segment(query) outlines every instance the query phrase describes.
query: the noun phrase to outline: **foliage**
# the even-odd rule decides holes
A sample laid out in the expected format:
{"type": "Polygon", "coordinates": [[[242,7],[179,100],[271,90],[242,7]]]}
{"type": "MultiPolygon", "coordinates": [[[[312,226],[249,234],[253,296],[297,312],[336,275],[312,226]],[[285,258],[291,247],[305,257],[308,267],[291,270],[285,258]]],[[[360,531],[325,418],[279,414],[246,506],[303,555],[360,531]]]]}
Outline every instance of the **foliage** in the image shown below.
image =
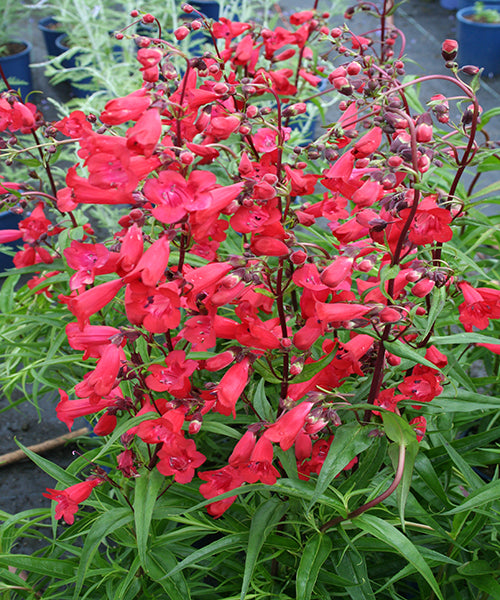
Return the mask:
{"type": "Polygon", "coordinates": [[[483,2],[476,2],[474,5],[474,10],[473,19],[480,22],[491,23],[500,23],[500,13],[493,8],[486,8],[483,2]]]}
{"type": "MultiPolygon", "coordinates": [[[[44,495],[56,503],[50,524],[45,509],[4,516],[0,531],[0,588],[7,598],[232,598],[473,599],[498,596],[498,421],[500,285],[498,217],[485,217],[477,207],[498,201],[498,182],[478,190],[481,173],[499,169],[498,157],[488,142],[487,125],[498,111],[480,114],[474,78],[469,85],[455,63],[457,43],[446,39],[442,52],[449,74],[406,77],[403,39],[382,14],[373,34],[353,34],[347,25],[332,28],[316,4],[312,10],[293,13],[286,24],[222,19],[216,24],[185,8],[189,19],[167,36],[155,15],[131,10],[132,23],[151,26],[156,34],[138,43],[135,91],[110,99],[97,116],[77,109],[56,122],[46,122],[34,107],[11,94],[0,97],[3,160],[26,166],[34,183],[2,181],[3,203],[26,215],[17,229],[0,231],[0,242],[21,244],[0,294],[3,378],[7,393],[33,379],[35,395],[59,387],[58,417],[70,427],[77,415],[91,418],[96,436],[66,471],[25,449],[32,460],[57,481],[44,495]],[[415,90],[429,81],[453,82],[458,92],[451,99],[438,94],[422,105],[415,90]],[[324,113],[325,99],[338,106],[338,118],[313,136],[312,116],[324,113]],[[43,547],[32,556],[14,553],[20,537],[37,537],[43,547]],[[177,43],[197,34],[208,40],[199,50],[177,43]],[[67,166],[65,147],[76,147],[77,165],[67,166]],[[466,188],[463,174],[477,174],[466,188]]],[[[372,5],[359,4],[358,10],[376,12],[372,5]]]]}

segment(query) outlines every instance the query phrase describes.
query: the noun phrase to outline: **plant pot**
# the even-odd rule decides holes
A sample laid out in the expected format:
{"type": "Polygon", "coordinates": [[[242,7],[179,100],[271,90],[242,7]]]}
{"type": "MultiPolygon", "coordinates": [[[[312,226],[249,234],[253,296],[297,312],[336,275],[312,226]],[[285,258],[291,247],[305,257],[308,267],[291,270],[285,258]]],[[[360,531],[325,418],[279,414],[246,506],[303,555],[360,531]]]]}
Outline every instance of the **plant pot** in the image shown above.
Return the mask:
{"type": "MultiPolygon", "coordinates": [[[[0,244],[0,272],[1,272],[14,267],[13,257],[3,253],[4,248],[17,249],[21,248],[23,244],[23,240],[21,239],[16,241],[7,243],[0,244]]],[[[20,221],[24,219],[27,215],[20,214],[16,214],[10,211],[0,212],[0,230],[13,229],[17,229],[20,221]]]]}
{"type": "MultiPolygon", "coordinates": [[[[473,65],[483,68],[482,76],[487,77],[491,77],[500,73],[500,23],[487,23],[472,21],[469,17],[475,14],[474,6],[464,8],[458,11],[456,16],[458,21],[457,36],[459,45],[458,62],[461,66],[468,65],[473,65]]],[[[500,4],[492,4],[488,7],[500,12],[500,4]]]]}
{"type": "Polygon", "coordinates": [[[220,13],[220,6],[218,1],[212,0],[195,0],[190,2],[191,6],[202,13],[206,17],[218,21],[220,13]]]}
{"type": "Polygon", "coordinates": [[[458,0],[440,0],[440,6],[448,10],[457,10],[458,8],[458,0]]]}
{"type": "MultiPolygon", "coordinates": [[[[473,6],[477,0],[458,0],[458,9],[460,9],[473,6]]],[[[494,4],[498,2],[498,0],[482,0],[484,5],[493,4],[494,4]]]]}
{"type": "MultiPolygon", "coordinates": [[[[15,53],[0,56],[0,65],[12,88],[16,90],[19,90],[23,99],[33,90],[32,85],[32,80],[30,66],[30,54],[32,46],[28,41],[11,41],[9,45],[15,53]]],[[[2,81],[0,84],[0,91],[4,91],[4,85],[2,81]]]]}
{"type": "MultiPolygon", "coordinates": [[[[73,97],[82,98],[86,98],[92,94],[92,90],[82,88],[81,85],[88,85],[92,83],[92,77],[87,77],[75,82],[70,78],[70,84],[73,97]]],[[[63,33],[56,38],[55,43],[57,50],[57,56],[70,49],[67,43],[67,34],[63,33]]],[[[63,59],[61,64],[64,68],[69,69],[77,67],[77,58],[79,53],[77,53],[67,59],[63,59]]]]}
{"type": "Polygon", "coordinates": [[[51,56],[58,56],[63,51],[55,44],[56,40],[63,32],[60,25],[54,17],[45,17],[38,22],[38,29],[42,32],[48,55],[51,56]],[[59,27],[55,26],[59,25],[59,27]]]}

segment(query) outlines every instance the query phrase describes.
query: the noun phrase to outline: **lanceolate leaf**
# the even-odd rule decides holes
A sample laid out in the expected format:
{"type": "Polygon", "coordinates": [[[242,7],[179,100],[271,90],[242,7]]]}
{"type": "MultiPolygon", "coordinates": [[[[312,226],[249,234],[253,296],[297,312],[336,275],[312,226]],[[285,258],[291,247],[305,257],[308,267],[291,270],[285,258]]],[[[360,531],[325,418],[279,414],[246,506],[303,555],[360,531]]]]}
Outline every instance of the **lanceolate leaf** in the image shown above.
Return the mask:
{"type": "Polygon", "coordinates": [[[444,600],[436,580],[429,566],[415,545],[404,535],[392,525],[388,522],[380,518],[371,515],[363,514],[353,521],[359,528],[368,533],[392,547],[396,549],[398,553],[406,558],[422,576],[428,583],[435,594],[440,600],[444,600]]]}
{"type": "Polygon", "coordinates": [[[318,478],[316,486],[308,508],[309,511],[332,481],[351,460],[371,445],[373,438],[368,437],[369,429],[356,423],[351,423],[346,425],[338,427],[335,432],[335,436],[318,478]]]}
{"type": "Polygon", "coordinates": [[[261,549],[267,536],[270,532],[273,526],[277,524],[288,509],[288,502],[283,502],[280,498],[273,497],[259,506],[252,519],[250,527],[243,580],[240,598],[242,600],[246,597],[252,575],[261,549]]]}
{"type": "Polygon", "coordinates": [[[308,541],[303,551],[296,578],[296,594],[297,600],[308,600],[311,598],[318,575],[321,568],[331,552],[332,544],[331,539],[325,534],[315,533],[308,541]]]}
{"type": "Polygon", "coordinates": [[[165,483],[165,479],[156,468],[151,471],[144,470],[135,480],[136,484],[134,503],[134,514],[138,551],[143,568],[147,571],[146,562],[146,557],[147,549],[151,542],[149,534],[152,516],[158,493],[161,486],[165,483]]]}
{"type": "Polygon", "coordinates": [[[100,544],[104,542],[105,538],[113,532],[129,523],[133,520],[133,514],[129,507],[115,508],[100,515],[94,522],[89,532],[87,533],[80,558],[73,597],[73,600],[77,600],[80,596],[80,592],[85,581],[86,574],[98,549],[100,544]]]}

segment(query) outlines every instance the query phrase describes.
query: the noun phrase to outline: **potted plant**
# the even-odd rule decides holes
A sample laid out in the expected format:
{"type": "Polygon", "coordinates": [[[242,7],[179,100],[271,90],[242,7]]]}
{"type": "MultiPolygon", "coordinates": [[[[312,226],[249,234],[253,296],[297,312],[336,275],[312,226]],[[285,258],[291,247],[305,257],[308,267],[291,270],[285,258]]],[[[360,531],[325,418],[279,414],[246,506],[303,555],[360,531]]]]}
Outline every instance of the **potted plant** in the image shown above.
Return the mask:
{"type": "Polygon", "coordinates": [[[459,45],[458,61],[460,65],[474,65],[483,69],[482,76],[492,77],[500,73],[500,4],[486,4],[482,2],[477,2],[472,6],[466,7],[459,10],[456,16],[458,25],[457,34],[459,45]]]}
{"type": "Polygon", "coordinates": [[[39,30],[42,32],[48,55],[51,56],[56,56],[62,52],[56,44],[56,39],[63,33],[64,29],[63,25],[55,18],[50,15],[39,20],[38,25],[39,30]]]}
{"type": "Polygon", "coordinates": [[[25,14],[27,9],[22,2],[15,0],[3,0],[0,10],[2,27],[0,29],[0,65],[4,76],[0,82],[0,91],[5,90],[8,83],[12,89],[18,90],[24,99],[32,90],[32,81],[30,67],[30,53],[32,46],[30,42],[18,38],[16,34],[20,20],[25,14]]]}
{"type": "Polygon", "coordinates": [[[480,109],[475,90],[461,79],[454,61],[457,43],[447,39],[443,49],[449,73],[406,78],[404,61],[392,52],[394,38],[381,27],[361,35],[344,24],[332,28],[316,6],[292,14],[286,27],[265,28],[254,21],[203,22],[217,41],[203,57],[186,55],[175,41],[191,33],[185,24],[138,50],[133,93],[110,98],[98,112],[75,110],[55,122],[31,118],[20,102],[4,105],[0,129],[16,136],[1,155],[28,167],[31,183],[3,198],[30,211],[11,235],[24,241],[14,264],[34,277],[16,292],[13,272],[0,299],[2,378],[25,387],[28,377],[59,390],[58,417],[71,428],[77,416],[91,416],[96,436],[65,471],[26,448],[28,456],[57,481],[43,495],[53,501],[53,524],[46,523],[49,508],[1,517],[0,579],[27,598],[121,599],[150,600],[160,597],[191,600],[353,598],[452,598],[477,599],[483,591],[496,593],[498,481],[484,483],[471,467],[498,462],[498,369],[500,309],[497,232],[486,217],[480,219],[473,203],[483,201],[484,191],[461,185],[461,175],[497,158],[493,149],[476,137],[480,109]],[[313,95],[337,101],[335,114],[318,138],[301,148],[287,122],[307,112],[313,95]],[[450,98],[438,94],[420,106],[414,90],[429,82],[455,86],[450,98]],[[39,536],[44,546],[31,555],[19,553],[18,538],[39,536]],[[338,56],[335,66],[313,50],[326,42],[338,56]],[[476,378],[467,367],[483,359],[487,372],[476,378]],[[182,74],[171,64],[174,54],[185,60],[182,74]],[[474,414],[474,435],[461,438],[474,414]],[[77,155],[70,164],[62,153],[70,146],[77,155]],[[106,224],[100,236],[89,216],[106,224]],[[316,90],[317,78],[329,81],[323,93],[316,90]],[[449,119],[449,102],[463,118],[449,119]]]}

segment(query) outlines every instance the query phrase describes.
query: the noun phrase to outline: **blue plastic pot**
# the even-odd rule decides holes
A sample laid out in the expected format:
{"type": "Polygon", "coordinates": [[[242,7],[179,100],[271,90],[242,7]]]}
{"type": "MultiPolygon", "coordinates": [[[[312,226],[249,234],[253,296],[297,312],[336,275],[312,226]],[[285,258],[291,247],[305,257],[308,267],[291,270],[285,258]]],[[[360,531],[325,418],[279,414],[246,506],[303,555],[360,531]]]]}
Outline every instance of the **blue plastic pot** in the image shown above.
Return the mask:
{"type": "Polygon", "coordinates": [[[57,56],[63,52],[56,44],[56,40],[62,33],[61,29],[54,28],[49,26],[57,24],[57,20],[52,17],[45,17],[38,22],[38,29],[42,32],[48,55],[53,56],[57,56]]]}
{"type": "MultiPolygon", "coordinates": [[[[14,267],[13,257],[3,253],[3,250],[7,248],[12,249],[20,249],[24,243],[22,239],[8,243],[0,244],[0,272],[14,267]]],[[[27,215],[21,214],[19,215],[9,211],[0,212],[0,230],[9,229],[17,229],[20,221],[24,219],[27,215]]]]}
{"type": "MultiPolygon", "coordinates": [[[[477,0],[458,0],[458,9],[460,9],[468,7],[473,6],[477,0]]],[[[483,4],[487,5],[494,4],[498,2],[498,0],[482,0],[483,4]]]]}
{"type": "Polygon", "coordinates": [[[194,8],[202,13],[206,17],[217,21],[219,20],[220,10],[219,2],[212,0],[194,0],[188,3],[194,8]]]}
{"type": "MultiPolygon", "coordinates": [[[[16,40],[17,43],[24,45],[24,49],[16,54],[4,56],[0,56],[0,64],[5,75],[13,89],[19,90],[23,99],[33,90],[32,85],[32,80],[30,66],[30,53],[33,46],[28,42],[23,40],[21,41],[16,40]]],[[[0,82],[0,92],[5,89],[3,82],[0,82]]]]}
{"type": "MultiPolygon", "coordinates": [[[[457,29],[457,37],[459,45],[458,62],[460,66],[469,65],[477,66],[483,69],[482,77],[490,77],[500,74],[500,23],[485,23],[473,21],[468,18],[475,13],[474,6],[461,9],[457,13],[458,28],[457,29]]],[[[488,8],[496,10],[500,13],[500,4],[491,4],[488,8]]]]}
{"type": "MultiPolygon", "coordinates": [[[[80,85],[87,85],[92,83],[92,77],[87,77],[75,82],[70,80],[72,95],[78,98],[85,98],[89,96],[93,93],[91,90],[81,88],[80,85]]],[[[64,33],[58,36],[55,41],[55,44],[58,51],[57,55],[61,54],[69,49],[65,42],[67,41],[67,35],[64,33]]],[[[62,60],[62,66],[65,68],[73,68],[77,66],[77,62],[78,52],[76,54],[66,59],[62,60]]]]}
{"type": "Polygon", "coordinates": [[[440,0],[440,6],[443,8],[450,10],[456,10],[459,8],[458,4],[458,0],[440,0]]]}

